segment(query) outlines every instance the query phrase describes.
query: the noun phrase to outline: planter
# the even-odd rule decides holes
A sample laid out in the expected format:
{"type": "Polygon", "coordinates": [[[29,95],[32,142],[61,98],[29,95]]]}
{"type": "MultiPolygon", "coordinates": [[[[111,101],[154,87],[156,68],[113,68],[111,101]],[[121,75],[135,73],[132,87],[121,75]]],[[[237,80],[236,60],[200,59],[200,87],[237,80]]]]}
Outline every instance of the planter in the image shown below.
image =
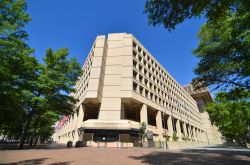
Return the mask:
{"type": "Polygon", "coordinates": [[[75,145],[76,148],[82,147],[86,147],[87,143],[88,142],[82,141],[77,141],[75,145]]]}

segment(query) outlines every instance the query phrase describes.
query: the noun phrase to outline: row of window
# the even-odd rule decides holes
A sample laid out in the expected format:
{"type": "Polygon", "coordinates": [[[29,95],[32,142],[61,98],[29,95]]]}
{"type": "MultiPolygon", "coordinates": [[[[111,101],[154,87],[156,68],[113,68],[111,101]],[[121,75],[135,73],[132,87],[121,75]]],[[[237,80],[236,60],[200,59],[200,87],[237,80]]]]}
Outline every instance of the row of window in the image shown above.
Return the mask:
{"type": "MultiPolygon", "coordinates": [[[[147,94],[149,89],[152,93],[155,93],[156,97],[154,98],[161,98],[169,100],[168,102],[172,102],[174,105],[176,101],[176,103],[178,107],[178,109],[181,108],[186,110],[190,110],[188,111],[193,114],[196,119],[200,124],[200,121],[197,112],[196,112],[192,110],[196,108],[195,103],[191,98],[192,97],[187,94],[185,90],[180,87],[170,78],[165,71],[164,71],[138,46],[134,45],[133,54],[133,67],[135,68],[133,71],[133,77],[139,82],[148,88],[145,91],[147,94]],[[177,98],[176,99],[175,95],[182,96],[177,98]],[[183,100],[185,99],[189,100],[186,102],[183,100]],[[151,61],[151,63],[149,62],[147,61],[151,61]],[[166,77],[163,76],[166,75],[166,77]]],[[[140,93],[140,89],[143,90],[141,89],[143,88],[138,88],[138,93],[140,93]]],[[[161,105],[161,99],[159,102],[161,105]]],[[[165,104],[164,101],[162,104],[165,104]]]]}
{"type": "MultiPolygon", "coordinates": [[[[183,89],[171,78],[168,75],[157,63],[153,61],[154,60],[148,56],[142,49],[142,48],[138,46],[134,41],[133,43],[133,48],[134,46],[133,53],[133,57],[134,55],[133,62],[133,66],[142,74],[138,74],[139,76],[139,81],[143,79],[143,75],[145,75],[148,79],[148,80],[146,79],[145,78],[146,84],[149,79],[164,91],[159,92],[162,93],[165,91],[171,95],[174,96],[178,95],[179,97],[179,102],[183,103],[178,105],[182,107],[182,108],[189,109],[193,109],[197,108],[195,103],[189,94],[183,89]],[[184,98],[185,100],[187,99],[189,101],[184,103],[184,98]]],[[[198,117],[197,113],[196,116],[198,117]]],[[[174,99],[171,100],[174,101],[174,99]]]]}
{"type": "Polygon", "coordinates": [[[140,85],[135,81],[133,81],[133,90],[144,97],[156,103],[165,108],[171,109],[173,113],[180,114],[184,117],[190,116],[189,117],[189,119],[191,119],[195,121],[200,123],[200,121],[199,120],[194,118],[194,115],[196,114],[194,114],[190,111],[185,111],[181,110],[181,108],[168,101],[166,100],[168,99],[163,99],[163,98],[156,95],[155,93],[151,92],[142,85],[140,85]],[[193,115],[188,114],[191,113],[193,114],[193,115]]]}
{"type": "MultiPolygon", "coordinates": [[[[159,84],[159,80],[155,78],[156,77],[151,74],[145,74],[145,72],[141,74],[137,72],[134,68],[133,71],[133,78],[136,80],[145,87],[147,88],[145,90],[142,86],[137,88],[137,87],[134,83],[133,88],[136,92],[137,90],[141,95],[144,91],[146,97],[159,104],[165,107],[164,104],[164,100],[161,104],[161,99],[157,100],[159,98],[157,97],[165,99],[174,104],[176,103],[176,105],[180,108],[187,110],[185,111],[189,110],[189,112],[191,108],[186,105],[187,104],[182,103],[178,103],[178,101],[173,98],[174,94],[174,92],[161,83],[162,85],[159,84]],[[155,94],[155,97],[151,97],[149,96],[154,96],[155,94]],[[148,94],[151,92],[151,95],[148,94]],[[157,99],[152,99],[152,98],[156,98],[157,99]],[[136,90],[135,89],[136,87],[136,90]]],[[[194,113],[197,117],[198,119],[198,115],[194,113]]],[[[132,63],[135,64],[135,61],[132,63]]]]}
{"type": "Polygon", "coordinates": [[[83,73],[82,75],[78,80],[75,87],[76,91],[73,95],[74,97],[80,100],[85,94],[88,87],[88,83],[91,72],[92,63],[93,63],[94,50],[95,44],[94,45],[89,54],[83,66],[84,66],[83,69],[83,73]]]}

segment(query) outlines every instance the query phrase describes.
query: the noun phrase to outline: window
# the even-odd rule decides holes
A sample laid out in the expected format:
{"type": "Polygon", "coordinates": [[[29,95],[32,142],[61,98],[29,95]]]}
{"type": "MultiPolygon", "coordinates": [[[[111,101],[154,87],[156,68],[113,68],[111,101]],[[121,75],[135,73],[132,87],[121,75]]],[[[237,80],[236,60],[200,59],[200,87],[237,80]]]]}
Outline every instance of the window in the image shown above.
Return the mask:
{"type": "Polygon", "coordinates": [[[144,75],[147,75],[147,71],[148,70],[144,69],[144,75]]]}
{"type": "Polygon", "coordinates": [[[136,52],[137,51],[133,50],[133,55],[135,59],[137,54],[136,52]]]}
{"type": "Polygon", "coordinates": [[[139,75],[139,79],[140,83],[142,83],[143,77],[144,76],[139,75]]]}
{"type": "Polygon", "coordinates": [[[133,47],[136,48],[137,44],[133,41],[133,47]]]}
{"type": "Polygon", "coordinates": [[[141,85],[139,88],[139,93],[142,94],[143,94],[143,87],[141,85]]]}
{"type": "Polygon", "coordinates": [[[144,83],[147,87],[148,80],[146,79],[144,79],[144,83]]]}
{"type": "Polygon", "coordinates": [[[136,79],[137,77],[137,73],[134,69],[133,71],[133,78],[136,79]]]}
{"type": "Polygon", "coordinates": [[[140,55],[138,58],[138,59],[141,63],[142,58],[140,55]]]}
{"type": "Polygon", "coordinates": [[[133,62],[133,67],[136,68],[137,63],[134,59],[133,62]]]}
{"type": "Polygon", "coordinates": [[[150,93],[150,99],[153,100],[153,93],[150,93]]]}
{"type": "Polygon", "coordinates": [[[150,81],[149,86],[150,84],[150,89],[152,89],[152,83],[150,81]]]}
{"type": "Polygon", "coordinates": [[[145,96],[148,97],[149,93],[149,92],[146,88],[145,90],[145,96]]]}
{"type": "Polygon", "coordinates": [[[137,89],[138,85],[134,82],[133,83],[133,90],[136,91],[137,91],[137,89]]]}
{"type": "Polygon", "coordinates": [[[140,53],[142,49],[138,46],[138,50],[140,53]]]}
{"type": "Polygon", "coordinates": [[[149,75],[150,80],[152,75],[150,72],[149,75]]]}
{"type": "Polygon", "coordinates": [[[139,70],[142,74],[142,68],[143,68],[140,64],[139,66],[139,70]]]}

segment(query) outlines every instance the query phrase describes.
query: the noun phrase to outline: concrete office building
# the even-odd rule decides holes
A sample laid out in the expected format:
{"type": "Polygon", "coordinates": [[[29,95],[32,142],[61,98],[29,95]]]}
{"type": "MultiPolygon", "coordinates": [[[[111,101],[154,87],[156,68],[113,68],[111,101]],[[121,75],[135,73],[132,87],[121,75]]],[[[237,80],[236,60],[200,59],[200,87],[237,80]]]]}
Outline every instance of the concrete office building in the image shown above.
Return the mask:
{"type": "Polygon", "coordinates": [[[170,142],[172,139],[173,133],[176,132],[179,142],[183,141],[188,137],[191,141],[206,142],[208,133],[206,124],[208,124],[209,116],[206,118],[202,117],[196,102],[191,96],[164,68],[147,50],[133,35],[124,33],[119,33],[115,34],[109,34],[107,38],[103,35],[97,37],[83,66],[83,74],[76,83],[76,92],[71,95],[79,99],[73,114],[60,124],[54,136],[61,143],[65,143],[70,140],[74,142],[81,140],[92,142],[129,142],[136,146],[138,145],[138,131],[141,122],[145,122],[147,126],[147,130],[153,133],[153,141],[165,141],[164,136],[170,136],[170,142]]]}
{"type": "Polygon", "coordinates": [[[195,90],[193,86],[190,84],[187,85],[183,87],[193,98],[197,103],[202,121],[203,121],[203,125],[206,131],[207,140],[208,144],[219,144],[223,142],[221,133],[219,131],[217,127],[211,123],[209,116],[209,114],[205,111],[204,110],[205,105],[208,103],[212,102],[213,100],[209,91],[207,87],[201,88],[199,90],[195,90]]]}

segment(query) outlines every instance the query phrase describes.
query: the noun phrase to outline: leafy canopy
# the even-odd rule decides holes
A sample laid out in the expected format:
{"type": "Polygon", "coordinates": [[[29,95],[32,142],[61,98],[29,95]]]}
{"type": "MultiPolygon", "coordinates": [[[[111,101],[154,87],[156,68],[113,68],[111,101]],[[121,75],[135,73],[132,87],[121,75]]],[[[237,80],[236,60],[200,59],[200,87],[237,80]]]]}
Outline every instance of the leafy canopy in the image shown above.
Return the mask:
{"type": "Polygon", "coordinates": [[[16,125],[15,121],[20,124],[19,119],[23,118],[23,115],[26,104],[32,94],[33,93],[28,92],[32,89],[31,80],[36,79],[37,60],[30,54],[34,51],[24,42],[27,40],[28,34],[22,28],[29,22],[30,18],[27,13],[23,12],[26,8],[26,4],[24,0],[1,0],[0,3],[0,129],[3,127],[7,129],[12,125],[14,126],[16,125]]]}
{"type": "Polygon", "coordinates": [[[228,87],[233,88],[242,88],[250,89],[250,83],[249,77],[250,73],[250,23],[249,25],[250,17],[250,5],[249,0],[218,0],[214,1],[200,0],[147,0],[145,6],[145,13],[148,14],[148,20],[150,24],[157,25],[163,24],[170,31],[174,29],[177,25],[187,19],[203,16],[207,18],[207,22],[201,29],[198,36],[200,40],[198,48],[194,50],[194,53],[200,60],[195,70],[197,77],[193,82],[196,87],[205,86],[216,85],[217,88],[224,87],[224,89],[228,87]]]}
{"type": "Polygon", "coordinates": [[[162,24],[170,31],[175,29],[176,25],[181,24],[185,19],[195,18],[203,16],[207,18],[208,22],[215,21],[219,18],[227,15],[227,10],[237,10],[243,6],[249,5],[249,0],[216,0],[212,1],[208,0],[146,0],[145,9],[144,13],[148,14],[149,24],[155,25],[154,26],[162,24]]]}
{"type": "Polygon", "coordinates": [[[228,140],[234,140],[238,143],[243,145],[250,140],[250,104],[249,99],[250,93],[249,91],[237,90],[232,90],[232,91],[228,93],[224,92],[219,92],[216,97],[215,102],[211,103],[207,105],[206,109],[210,115],[211,121],[219,127],[219,129],[224,136],[228,138],[228,140]],[[234,94],[237,94],[242,97],[235,98],[234,94]]]}
{"type": "Polygon", "coordinates": [[[219,19],[213,23],[206,23],[201,29],[199,33],[200,42],[198,48],[194,49],[194,53],[200,60],[195,70],[197,77],[194,81],[194,84],[199,84],[200,81],[204,83],[200,85],[211,86],[209,85],[216,85],[217,88],[225,87],[223,88],[241,88],[250,89],[250,26],[249,22],[250,18],[250,11],[242,13],[238,11],[236,12],[228,12],[224,18],[219,19]]]}
{"type": "Polygon", "coordinates": [[[73,106],[76,101],[73,97],[69,96],[70,92],[74,91],[73,87],[77,78],[81,73],[81,69],[80,65],[75,58],[69,59],[68,57],[69,53],[67,48],[60,49],[55,52],[51,49],[48,49],[44,58],[44,63],[40,65],[34,56],[31,56],[34,52],[26,42],[28,38],[27,32],[23,29],[25,26],[31,19],[27,13],[26,14],[27,5],[25,0],[0,0],[0,133],[16,139],[20,136],[20,148],[22,148],[24,140],[27,138],[27,132],[30,137],[34,137],[34,133],[47,138],[52,132],[54,122],[58,119],[61,114],[66,115],[72,113],[73,106]]]}

